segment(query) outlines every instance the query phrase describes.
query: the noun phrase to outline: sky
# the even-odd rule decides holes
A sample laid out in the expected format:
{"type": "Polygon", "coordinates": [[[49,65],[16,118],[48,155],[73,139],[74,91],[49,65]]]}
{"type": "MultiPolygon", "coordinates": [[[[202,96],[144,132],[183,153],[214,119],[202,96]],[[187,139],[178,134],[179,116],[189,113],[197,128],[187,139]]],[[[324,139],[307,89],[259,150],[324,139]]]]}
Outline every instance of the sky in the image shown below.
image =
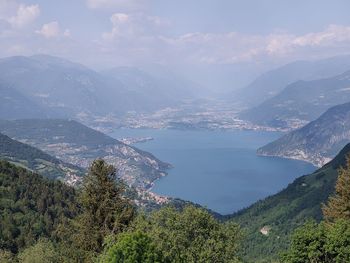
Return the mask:
{"type": "Polygon", "coordinates": [[[135,66],[152,63],[186,69],[203,67],[220,69],[232,65],[237,68],[253,65],[257,68],[271,67],[302,59],[315,59],[350,53],[350,0],[344,0],[55,0],[0,0],[0,57],[19,55],[29,55],[41,53],[59,56],[97,68],[105,68],[117,66],[135,66]]]}

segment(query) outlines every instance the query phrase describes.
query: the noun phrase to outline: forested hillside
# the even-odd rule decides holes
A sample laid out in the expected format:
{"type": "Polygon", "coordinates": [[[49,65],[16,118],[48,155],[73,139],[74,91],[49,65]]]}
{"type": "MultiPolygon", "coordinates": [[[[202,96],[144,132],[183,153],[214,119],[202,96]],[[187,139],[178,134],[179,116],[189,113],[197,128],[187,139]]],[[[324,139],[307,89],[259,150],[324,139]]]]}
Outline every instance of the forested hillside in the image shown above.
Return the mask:
{"type": "Polygon", "coordinates": [[[60,224],[64,224],[68,220],[74,218],[77,214],[79,209],[76,202],[76,191],[72,188],[58,181],[46,179],[39,175],[4,161],[0,161],[0,246],[2,250],[7,250],[16,253],[20,250],[35,243],[39,237],[46,237],[51,239],[55,239],[57,229],[60,224]]]}
{"type": "Polygon", "coordinates": [[[337,171],[340,167],[345,166],[347,157],[350,153],[350,144],[348,144],[342,150],[332,161],[318,170],[311,174],[302,176],[289,185],[287,188],[280,192],[256,203],[249,207],[229,217],[246,229],[247,239],[244,245],[244,258],[254,262],[267,262],[278,259],[278,253],[287,248],[290,241],[290,236],[294,229],[303,224],[308,219],[312,218],[318,221],[322,220],[322,215],[321,204],[326,202],[330,195],[334,192],[334,188],[337,177],[337,171]]]}
{"type": "Polygon", "coordinates": [[[51,181],[5,161],[0,161],[0,187],[1,191],[0,214],[1,221],[0,230],[0,262],[96,262],[131,262],[140,263],[147,262],[151,263],[190,262],[215,262],[222,263],[239,261],[238,251],[242,236],[238,225],[232,222],[222,223],[218,221],[204,209],[187,206],[177,209],[169,206],[149,214],[137,213],[132,201],[124,195],[125,188],[116,177],[115,168],[101,160],[96,160],[91,166],[88,174],[84,179],[82,186],[78,191],[57,181],[51,181]]]}

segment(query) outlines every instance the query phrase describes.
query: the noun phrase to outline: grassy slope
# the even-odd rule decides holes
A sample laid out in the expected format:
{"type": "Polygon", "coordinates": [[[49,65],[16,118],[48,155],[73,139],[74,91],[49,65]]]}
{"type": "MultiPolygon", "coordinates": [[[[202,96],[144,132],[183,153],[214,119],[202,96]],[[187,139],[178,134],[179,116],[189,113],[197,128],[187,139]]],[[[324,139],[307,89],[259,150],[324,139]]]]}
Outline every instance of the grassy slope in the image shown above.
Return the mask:
{"type": "Polygon", "coordinates": [[[350,143],[343,148],[343,149],[332,161],[313,173],[298,178],[285,189],[278,193],[254,204],[253,205],[234,214],[229,217],[233,219],[246,229],[247,238],[244,244],[244,257],[247,262],[272,262],[278,258],[278,254],[288,246],[290,233],[297,227],[304,223],[309,218],[313,218],[320,221],[322,217],[321,205],[326,202],[328,198],[334,191],[334,187],[337,177],[337,169],[345,164],[346,157],[350,152],[350,143]],[[265,226],[268,226],[272,228],[267,236],[261,234],[259,230],[265,226]]]}

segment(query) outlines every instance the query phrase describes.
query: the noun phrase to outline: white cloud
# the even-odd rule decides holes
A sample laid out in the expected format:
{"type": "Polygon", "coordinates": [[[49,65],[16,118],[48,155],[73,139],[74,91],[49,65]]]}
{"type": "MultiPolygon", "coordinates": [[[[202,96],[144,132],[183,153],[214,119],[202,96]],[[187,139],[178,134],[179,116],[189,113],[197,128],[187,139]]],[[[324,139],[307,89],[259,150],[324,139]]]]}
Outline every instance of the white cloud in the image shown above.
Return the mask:
{"type": "Polygon", "coordinates": [[[153,18],[143,15],[117,13],[111,17],[112,27],[111,31],[103,34],[103,40],[100,47],[102,51],[118,58],[126,57],[137,62],[148,61],[164,63],[174,62],[198,64],[225,64],[245,62],[268,61],[288,61],[296,59],[308,59],[319,57],[332,56],[350,52],[350,26],[330,25],[322,31],[299,35],[290,34],[285,32],[277,32],[269,35],[249,34],[243,34],[238,32],[216,33],[209,33],[197,32],[184,34],[176,37],[166,36],[164,28],[158,26],[167,23],[156,23],[162,18],[153,18]]]}
{"type": "Polygon", "coordinates": [[[314,46],[333,45],[342,42],[346,41],[350,41],[350,26],[333,25],[329,25],[324,31],[315,33],[310,33],[303,36],[297,37],[294,39],[293,44],[297,46],[314,46]]]}
{"type": "Polygon", "coordinates": [[[134,14],[116,13],[111,16],[110,20],[112,24],[112,31],[103,33],[102,36],[105,40],[118,40],[135,38],[139,38],[147,36],[154,36],[161,33],[160,29],[167,25],[167,21],[159,17],[148,16],[141,14],[134,14]]]}
{"type": "Polygon", "coordinates": [[[22,28],[26,26],[36,20],[36,19],[40,14],[40,9],[38,5],[28,5],[20,4],[17,10],[17,11],[16,15],[12,16],[6,20],[15,28],[22,28]]]}
{"type": "Polygon", "coordinates": [[[119,11],[133,11],[142,9],[146,6],[147,2],[147,0],[87,0],[87,6],[92,9],[113,9],[114,11],[118,10],[119,11]]]}
{"type": "Polygon", "coordinates": [[[56,21],[54,21],[43,25],[41,29],[36,31],[36,33],[41,35],[46,38],[56,38],[62,36],[69,37],[70,35],[70,31],[67,29],[62,32],[61,31],[59,23],[56,21]]]}

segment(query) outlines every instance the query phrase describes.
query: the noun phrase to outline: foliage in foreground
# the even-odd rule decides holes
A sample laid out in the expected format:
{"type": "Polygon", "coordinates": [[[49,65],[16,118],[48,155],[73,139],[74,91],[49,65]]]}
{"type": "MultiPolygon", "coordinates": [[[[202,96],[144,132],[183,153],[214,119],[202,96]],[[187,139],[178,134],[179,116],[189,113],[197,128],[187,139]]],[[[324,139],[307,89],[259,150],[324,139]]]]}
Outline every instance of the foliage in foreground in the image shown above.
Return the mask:
{"type": "Polygon", "coordinates": [[[138,231],[133,232],[121,234],[116,242],[111,242],[106,250],[105,254],[101,255],[101,263],[113,263],[117,262],[132,263],[157,263],[164,262],[164,258],[162,252],[158,250],[149,235],[138,231]]]}
{"type": "MultiPolygon", "coordinates": [[[[166,207],[154,212],[147,216],[143,215],[139,216],[133,225],[133,229],[131,235],[137,236],[146,234],[151,250],[160,255],[157,260],[149,262],[195,262],[199,263],[204,262],[238,262],[238,250],[241,239],[241,233],[238,225],[231,222],[225,223],[220,223],[204,209],[187,206],[181,212],[171,207],[166,207]]],[[[110,254],[116,253],[113,246],[109,247],[105,253],[110,254]]],[[[143,261],[134,261],[138,263],[143,261]]]]}
{"type": "Polygon", "coordinates": [[[74,189],[58,181],[49,180],[22,168],[17,167],[5,161],[0,161],[0,248],[11,252],[16,253],[24,248],[34,244],[39,237],[46,237],[53,240],[57,238],[57,232],[58,227],[76,216],[78,212],[78,208],[75,200],[76,196],[74,189]]]}
{"type": "Polygon", "coordinates": [[[49,180],[6,162],[0,162],[1,225],[0,230],[1,239],[0,258],[1,262],[37,262],[77,262],[88,263],[97,261],[106,262],[164,263],[173,262],[237,262],[238,245],[241,239],[241,235],[238,225],[231,223],[222,223],[218,221],[204,209],[187,206],[182,211],[168,207],[147,215],[139,215],[135,220],[136,212],[131,200],[124,195],[124,187],[116,178],[116,172],[114,168],[102,160],[97,160],[91,165],[89,173],[85,178],[80,189],[76,190],[59,182],[49,180]]]}
{"type": "Polygon", "coordinates": [[[336,191],[335,195],[330,197],[327,205],[323,209],[325,220],[319,224],[313,222],[309,222],[294,232],[290,248],[282,257],[282,262],[295,263],[312,263],[316,262],[333,263],[339,263],[350,262],[350,159],[347,159],[347,167],[339,169],[339,174],[336,186],[336,191]]]}

